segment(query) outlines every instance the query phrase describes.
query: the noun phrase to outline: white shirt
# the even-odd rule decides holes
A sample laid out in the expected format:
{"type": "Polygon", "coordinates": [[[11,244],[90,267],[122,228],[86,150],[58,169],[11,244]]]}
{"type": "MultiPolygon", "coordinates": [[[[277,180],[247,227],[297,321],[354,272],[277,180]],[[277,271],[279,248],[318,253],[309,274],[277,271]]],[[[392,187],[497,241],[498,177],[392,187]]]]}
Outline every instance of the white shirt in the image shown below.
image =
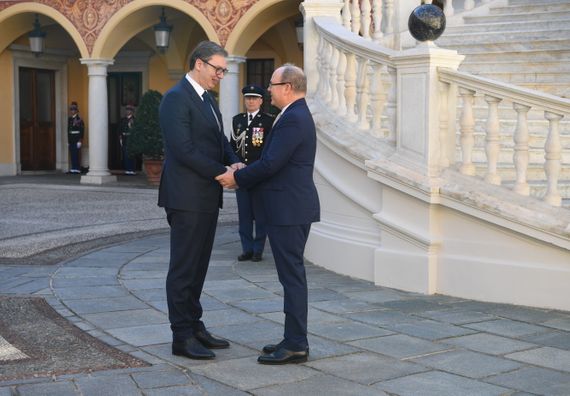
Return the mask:
{"type": "Polygon", "coordinates": [[[248,126],[250,122],[253,121],[253,120],[257,114],[258,114],[260,110],[258,108],[258,110],[252,113],[247,113],[248,115],[248,126]],[[251,114],[251,118],[250,116],[251,114]]]}
{"type": "Polygon", "coordinates": [[[199,97],[203,100],[204,100],[202,96],[203,94],[206,90],[198,83],[191,77],[190,76],[188,72],[185,77],[186,77],[187,81],[190,83],[197,93],[199,97]]]}

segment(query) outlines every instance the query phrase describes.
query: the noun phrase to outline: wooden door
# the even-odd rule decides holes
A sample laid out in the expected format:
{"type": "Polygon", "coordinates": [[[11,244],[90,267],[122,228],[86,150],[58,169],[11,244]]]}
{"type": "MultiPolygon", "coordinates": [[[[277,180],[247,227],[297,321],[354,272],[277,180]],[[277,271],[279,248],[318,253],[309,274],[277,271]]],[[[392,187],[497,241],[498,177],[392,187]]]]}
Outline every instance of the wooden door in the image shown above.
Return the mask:
{"type": "Polygon", "coordinates": [[[22,171],[54,170],[56,162],[55,125],[55,71],[39,69],[19,68],[20,125],[20,159],[22,171]]]}

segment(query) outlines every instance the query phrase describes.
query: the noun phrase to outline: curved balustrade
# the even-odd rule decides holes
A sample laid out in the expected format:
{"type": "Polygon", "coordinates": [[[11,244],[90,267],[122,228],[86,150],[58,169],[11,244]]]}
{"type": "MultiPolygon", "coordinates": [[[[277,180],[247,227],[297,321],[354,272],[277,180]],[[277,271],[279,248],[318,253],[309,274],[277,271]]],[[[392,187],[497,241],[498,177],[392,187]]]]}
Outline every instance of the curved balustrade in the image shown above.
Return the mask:
{"type": "Polygon", "coordinates": [[[499,139],[500,129],[499,118],[497,108],[499,102],[512,103],[513,108],[517,115],[517,122],[513,137],[514,145],[513,165],[516,171],[516,180],[512,190],[522,195],[530,195],[530,189],[527,177],[527,172],[529,165],[529,141],[528,114],[530,110],[540,110],[544,112],[544,118],[549,124],[549,130],[544,149],[544,168],[546,176],[547,189],[544,200],[553,206],[561,206],[561,196],[558,188],[560,171],[562,164],[562,145],[560,140],[559,121],[565,116],[570,115],[570,100],[469,74],[447,69],[439,69],[440,81],[446,84],[457,86],[463,101],[460,127],[462,163],[460,172],[467,175],[475,175],[475,166],[472,161],[472,156],[474,144],[473,137],[473,128],[475,121],[472,108],[473,100],[476,94],[483,95],[488,105],[488,112],[486,128],[486,139],[487,173],[485,180],[493,184],[501,184],[501,180],[497,172],[497,166],[500,148],[499,139]]]}

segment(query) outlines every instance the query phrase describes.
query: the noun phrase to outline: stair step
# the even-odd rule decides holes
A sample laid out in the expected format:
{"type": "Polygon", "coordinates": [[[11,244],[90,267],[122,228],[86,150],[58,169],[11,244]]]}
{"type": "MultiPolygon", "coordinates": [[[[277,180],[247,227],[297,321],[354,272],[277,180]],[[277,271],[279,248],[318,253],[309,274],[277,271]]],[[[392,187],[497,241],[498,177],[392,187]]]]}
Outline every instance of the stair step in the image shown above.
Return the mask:
{"type": "Polygon", "coordinates": [[[525,0],[509,0],[509,5],[514,6],[521,5],[525,6],[531,4],[536,5],[540,4],[543,5],[556,4],[560,3],[560,0],[531,0],[533,1],[525,0]]]}
{"type": "Polygon", "coordinates": [[[570,39],[570,24],[568,28],[556,31],[549,29],[528,31],[530,30],[507,31],[487,31],[478,33],[476,36],[469,32],[457,31],[452,32],[447,31],[438,39],[437,43],[443,42],[447,40],[464,44],[476,44],[499,43],[510,43],[525,44],[532,41],[558,41],[570,39]]]}
{"type": "Polygon", "coordinates": [[[517,73],[570,73],[570,62],[561,60],[539,61],[533,60],[533,62],[529,64],[528,59],[513,61],[508,61],[497,59],[479,60],[477,56],[473,56],[464,60],[460,67],[464,70],[469,70],[472,74],[498,73],[504,72],[517,73]]]}
{"type": "Polygon", "coordinates": [[[543,21],[570,20],[570,5],[567,4],[565,10],[541,11],[534,11],[530,13],[528,12],[495,15],[473,16],[464,16],[463,18],[466,24],[478,24],[501,23],[509,24],[513,22],[543,21]]]}
{"type": "Polygon", "coordinates": [[[526,12],[531,13],[549,11],[564,11],[570,9],[570,3],[559,1],[551,3],[545,4],[533,4],[529,3],[522,5],[494,6],[489,9],[491,15],[497,15],[514,14],[526,12]]]}
{"type": "Polygon", "coordinates": [[[446,30],[451,33],[456,32],[473,33],[496,32],[502,32],[527,30],[561,30],[568,27],[569,20],[560,19],[562,20],[539,20],[519,21],[496,23],[489,23],[469,24],[457,26],[449,26],[446,30]]]}
{"type": "MultiPolygon", "coordinates": [[[[546,184],[546,175],[543,166],[536,164],[529,164],[527,171],[527,180],[535,185],[541,183],[546,184]]],[[[516,170],[513,164],[507,164],[499,163],[497,166],[497,173],[501,176],[502,184],[510,184],[516,180],[516,170]]],[[[483,162],[474,162],[476,169],[476,174],[480,177],[484,177],[487,172],[487,164],[483,162]]],[[[570,183],[570,170],[564,169],[561,173],[559,180],[562,184],[570,183]]],[[[566,196],[570,198],[570,195],[566,196]]]]}

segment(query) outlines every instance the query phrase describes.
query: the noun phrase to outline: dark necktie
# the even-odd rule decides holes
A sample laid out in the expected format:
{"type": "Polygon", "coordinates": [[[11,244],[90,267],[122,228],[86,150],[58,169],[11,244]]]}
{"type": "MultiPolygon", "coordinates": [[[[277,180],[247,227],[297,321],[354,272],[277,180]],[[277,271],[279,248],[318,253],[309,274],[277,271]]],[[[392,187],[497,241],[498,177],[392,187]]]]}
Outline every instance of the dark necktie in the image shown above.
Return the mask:
{"type": "Polygon", "coordinates": [[[253,116],[250,112],[249,115],[248,121],[251,122],[253,117],[253,116]]]}
{"type": "Polygon", "coordinates": [[[211,114],[214,118],[220,129],[221,129],[220,124],[218,117],[215,112],[214,107],[213,100],[210,95],[207,91],[204,91],[203,95],[202,96],[205,108],[207,114],[211,114]]]}

